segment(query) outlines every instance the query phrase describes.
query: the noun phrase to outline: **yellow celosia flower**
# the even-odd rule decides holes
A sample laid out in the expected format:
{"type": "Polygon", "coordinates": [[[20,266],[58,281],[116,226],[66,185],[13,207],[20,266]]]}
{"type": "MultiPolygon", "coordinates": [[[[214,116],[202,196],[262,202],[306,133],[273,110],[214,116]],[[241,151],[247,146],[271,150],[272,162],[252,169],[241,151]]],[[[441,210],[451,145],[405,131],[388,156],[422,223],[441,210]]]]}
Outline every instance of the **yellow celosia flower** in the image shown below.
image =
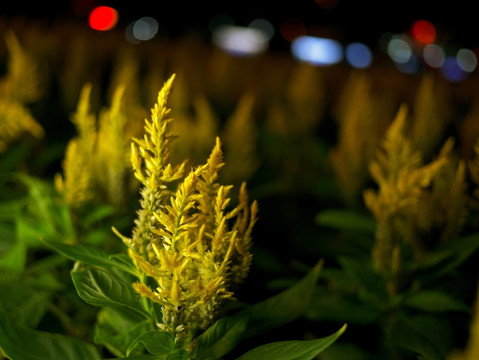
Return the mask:
{"type": "Polygon", "coordinates": [[[89,101],[91,90],[91,84],[85,84],[81,93],[76,112],[72,115],[71,120],[74,124],[78,132],[78,136],[70,141],[67,147],[63,163],[63,175],[57,174],[55,180],[55,185],[57,190],[62,193],[67,203],[76,208],[82,205],[93,197],[93,172],[94,170],[92,161],[96,145],[97,132],[96,129],[96,117],[91,113],[89,101]]]}
{"type": "Polygon", "coordinates": [[[93,194],[91,186],[92,177],[92,173],[88,159],[78,139],[73,139],[68,143],[63,162],[63,178],[61,174],[56,174],[55,179],[55,186],[58,191],[64,195],[66,202],[74,208],[80,206],[88,201],[92,198],[93,194]]]}
{"type": "Polygon", "coordinates": [[[158,325],[160,329],[175,334],[177,342],[191,338],[194,329],[207,327],[214,319],[222,303],[233,295],[232,288],[247,275],[251,261],[251,232],[257,216],[257,203],[249,205],[245,184],[241,187],[239,205],[229,212],[231,186],[224,186],[217,182],[219,170],[224,166],[221,144],[218,137],[206,164],[194,168],[185,175],[185,164],[173,167],[168,161],[170,135],[167,126],[171,119],[167,117],[170,111],[166,104],[174,79],[173,75],[164,85],[158,96],[158,102],[152,110],[151,120],[146,120],[144,139],[136,139],[132,149],[132,164],[135,175],[142,184],[140,206],[132,235],[130,239],[116,232],[129,248],[129,254],[142,272],[156,282],[156,287],[151,289],[144,280],[133,284],[134,289],[142,296],[161,305],[162,318],[158,325]],[[176,190],[172,188],[172,182],[179,180],[176,190]]]}
{"type": "Polygon", "coordinates": [[[77,131],[79,140],[84,152],[89,156],[93,154],[95,148],[97,135],[96,116],[91,112],[90,101],[92,86],[90,83],[86,83],[83,87],[81,92],[76,111],[71,117],[71,122],[74,124],[77,131]]]}
{"type": "Polygon", "coordinates": [[[439,154],[439,158],[445,158],[446,162],[431,182],[430,191],[423,193],[419,200],[416,220],[419,233],[426,235],[432,231],[436,231],[439,242],[446,242],[455,238],[459,233],[465,221],[467,213],[467,204],[468,200],[466,192],[466,170],[464,161],[456,159],[452,154],[454,142],[451,137],[443,146],[439,154]]]}
{"type": "Polygon", "coordinates": [[[422,78],[416,93],[413,109],[414,114],[411,129],[411,140],[414,147],[419,151],[425,159],[429,159],[440,143],[442,137],[450,121],[450,110],[448,107],[448,101],[450,97],[446,90],[447,88],[431,73],[425,73],[422,78]]]}
{"type": "Polygon", "coordinates": [[[35,137],[40,138],[44,136],[44,130],[36,121],[28,110],[22,104],[9,100],[0,98],[0,152],[5,150],[11,142],[15,141],[25,133],[30,133],[35,137]]]}
{"type": "Polygon", "coordinates": [[[125,154],[128,146],[125,134],[125,126],[127,119],[122,108],[125,86],[118,86],[113,95],[111,107],[103,111],[100,116],[100,121],[98,133],[97,154],[95,158],[96,172],[96,181],[99,187],[105,191],[108,203],[115,205],[118,207],[125,202],[127,179],[129,164],[129,159],[125,154]]]}
{"type": "Polygon", "coordinates": [[[96,116],[91,112],[90,101],[92,85],[88,83],[83,86],[78,103],[76,112],[70,117],[77,131],[77,137],[73,138],[68,146],[63,164],[63,179],[59,173],[56,177],[57,190],[64,194],[66,200],[74,209],[94,198],[105,201],[118,207],[123,203],[128,192],[129,175],[127,170],[129,166],[129,159],[125,154],[128,147],[126,129],[127,118],[123,108],[124,86],[119,86],[114,94],[111,106],[101,111],[99,129],[97,129],[96,116]],[[78,181],[78,185],[74,184],[78,181]]]}
{"type": "Polygon", "coordinates": [[[357,205],[361,192],[369,178],[368,165],[373,158],[379,143],[387,127],[384,119],[388,119],[391,113],[391,104],[382,96],[373,93],[371,80],[363,73],[352,72],[337,103],[334,111],[338,126],[338,141],[336,146],[330,153],[331,164],[338,185],[346,202],[351,206],[357,205]]]}
{"type": "Polygon", "coordinates": [[[21,137],[24,133],[29,133],[38,138],[44,137],[44,131],[28,110],[25,105],[38,99],[41,95],[39,75],[38,70],[34,61],[24,50],[13,32],[9,31],[4,34],[9,58],[6,76],[0,80],[0,152],[5,151],[9,144],[21,137]]]}
{"type": "Polygon", "coordinates": [[[380,270],[389,270],[394,273],[399,271],[401,250],[404,245],[410,245],[416,258],[420,258],[422,254],[422,245],[415,232],[416,220],[420,197],[446,163],[446,158],[443,156],[426,165],[422,165],[421,154],[414,150],[404,133],[406,124],[407,108],[403,105],[399,110],[397,115],[387,132],[382,151],[377,152],[377,158],[370,165],[370,172],[379,187],[377,192],[368,188],[364,193],[365,203],[375,216],[377,223],[376,238],[372,256],[376,267],[380,270]]]}
{"type": "Polygon", "coordinates": [[[223,138],[225,143],[225,158],[228,165],[224,168],[223,177],[227,182],[237,183],[239,179],[247,179],[251,177],[254,172],[258,168],[259,162],[256,151],[257,131],[253,113],[254,111],[254,96],[250,93],[246,93],[240,100],[235,110],[226,122],[223,134],[223,138]]]}
{"type": "MultiPolygon", "coordinates": [[[[177,109],[176,107],[174,113],[175,121],[171,123],[171,131],[176,134],[182,134],[173,144],[171,148],[172,160],[188,159],[190,165],[199,165],[208,155],[210,150],[211,144],[214,140],[218,130],[219,121],[215,113],[210,104],[204,95],[196,95],[191,104],[193,112],[192,114],[190,109],[183,104],[183,108],[177,109]]],[[[187,101],[184,99],[178,99],[178,101],[187,101]]]]}
{"type": "Polygon", "coordinates": [[[7,75],[0,83],[0,97],[6,98],[24,104],[33,102],[39,99],[41,95],[40,76],[37,65],[29,54],[23,49],[13,31],[9,31],[4,34],[9,57],[7,75]]]}

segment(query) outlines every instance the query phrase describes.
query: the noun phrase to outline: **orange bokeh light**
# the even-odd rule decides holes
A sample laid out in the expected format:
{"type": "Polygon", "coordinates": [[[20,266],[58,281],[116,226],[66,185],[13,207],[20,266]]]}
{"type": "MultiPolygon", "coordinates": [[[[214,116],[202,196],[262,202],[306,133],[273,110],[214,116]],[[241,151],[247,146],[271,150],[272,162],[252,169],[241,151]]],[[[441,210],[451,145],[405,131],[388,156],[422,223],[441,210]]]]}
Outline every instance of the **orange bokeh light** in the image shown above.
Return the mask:
{"type": "Polygon", "coordinates": [[[436,37],[436,30],[433,24],[426,20],[417,20],[412,24],[411,29],[411,34],[414,39],[419,42],[423,44],[430,44],[434,42],[436,37]]]}
{"type": "Polygon", "coordinates": [[[106,6],[98,6],[91,11],[89,17],[89,24],[92,29],[102,31],[110,30],[117,24],[118,20],[118,12],[113,8],[106,6]]]}

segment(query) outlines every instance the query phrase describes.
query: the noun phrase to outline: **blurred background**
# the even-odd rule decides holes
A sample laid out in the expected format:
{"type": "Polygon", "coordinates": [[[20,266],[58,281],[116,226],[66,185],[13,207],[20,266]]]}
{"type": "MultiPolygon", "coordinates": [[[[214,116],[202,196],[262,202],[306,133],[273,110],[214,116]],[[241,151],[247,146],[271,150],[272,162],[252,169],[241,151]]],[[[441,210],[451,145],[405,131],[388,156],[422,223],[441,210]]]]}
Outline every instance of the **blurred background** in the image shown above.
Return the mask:
{"type": "Polygon", "coordinates": [[[424,60],[429,67],[438,68],[447,63],[446,56],[455,56],[463,48],[476,52],[479,42],[476,35],[479,30],[473,3],[464,0],[451,2],[415,1],[387,2],[376,1],[362,2],[339,0],[313,0],[274,2],[243,1],[239,2],[156,2],[144,0],[126,1],[71,0],[59,2],[37,1],[7,1],[0,6],[0,17],[22,17],[30,19],[40,19],[45,22],[68,21],[92,27],[103,27],[100,31],[116,28],[125,31],[125,40],[129,42],[142,42],[160,38],[166,40],[188,35],[208,43],[214,43],[240,55],[251,54],[266,50],[286,52],[293,51],[292,42],[299,37],[306,35],[333,39],[341,45],[343,52],[332,60],[314,59],[310,61],[340,61],[349,58],[364,57],[360,66],[366,67],[375,60],[365,60],[367,52],[379,50],[398,54],[388,55],[407,72],[419,71],[424,60]],[[109,24],[108,13],[97,14],[96,23],[90,23],[93,9],[105,5],[115,12],[115,17],[109,24]],[[418,42],[423,45],[435,44],[427,50],[416,46],[418,42]],[[425,20],[418,25],[417,20],[425,20]]]}

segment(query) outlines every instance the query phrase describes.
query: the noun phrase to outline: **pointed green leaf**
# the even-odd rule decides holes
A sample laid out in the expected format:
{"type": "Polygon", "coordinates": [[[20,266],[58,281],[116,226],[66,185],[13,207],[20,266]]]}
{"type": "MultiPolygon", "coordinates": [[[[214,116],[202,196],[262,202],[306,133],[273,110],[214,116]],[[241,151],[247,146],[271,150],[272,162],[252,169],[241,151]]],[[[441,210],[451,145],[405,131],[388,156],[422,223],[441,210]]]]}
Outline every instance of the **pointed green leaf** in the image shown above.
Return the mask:
{"type": "Polygon", "coordinates": [[[171,352],[167,355],[155,355],[145,354],[137,355],[133,355],[126,357],[111,359],[106,359],[109,360],[186,360],[188,354],[186,350],[180,349],[176,349],[171,352]]]}
{"type": "Polygon", "coordinates": [[[236,360],[254,360],[263,359],[286,360],[311,360],[332,344],[343,334],[346,329],[346,324],[342,328],[335,333],[327,337],[313,340],[285,341],[271,343],[260,346],[249,351],[236,360]]]}
{"type": "Polygon", "coordinates": [[[23,325],[33,327],[39,323],[46,312],[48,304],[52,296],[52,292],[38,289],[38,287],[30,286],[24,282],[18,282],[18,278],[13,281],[2,283],[0,281],[0,301],[8,313],[11,320],[17,325],[23,325]]]}
{"type": "Polygon", "coordinates": [[[470,312],[469,307],[459,299],[447,293],[441,291],[435,290],[424,290],[407,296],[404,302],[404,305],[418,309],[426,311],[434,312],[457,311],[461,311],[470,312]]]}
{"type": "Polygon", "coordinates": [[[130,267],[125,261],[119,261],[111,256],[111,255],[99,249],[84,246],[77,244],[73,245],[45,239],[42,239],[43,242],[61,254],[75,261],[80,261],[85,264],[109,269],[113,267],[120,269],[133,275],[137,276],[137,270],[131,265],[130,267]]]}
{"type": "Polygon", "coordinates": [[[128,354],[138,343],[142,343],[151,355],[166,355],[173,351],[175,347],[174,339],[174,335],[163,331],[155,330],[151,330],[141,335],[134,341],[130,345],[127,351],[128,354]]]}
{"type": "Polygon", "coordinates": [[[373,218],[360,215],[357,213],[341,209],[330,209],[320,212],[316,217],[316,223],[319,225],[329,227],[340,230],[365,233],[367,234],[374,235],[376,226],[373,218]]]}
{"type": "Polygon", "coordinates": [[[433,269],[435,277],[439,277],[450,272],[452,270],[459,266],[471,256],[479,250],[479,233],[473,233],[475,234],[468,235],[447,243],[440,247],[436,250],[426,255],[424,260],[417,265],[417,270],[433,269]]]}
{"type": "Polygon", "coordinates": [[[299,317],[309,306],[314,289],[322,268],[323,261],[319,261],[306,276],[292,287],[270,298],[251,306],[247,311],[250,315],[250,321],[247,333],[247,336],[254,336],[287,323],[299,317]]]}
{"type": "Polygon", "coordinates": [[[74,360],[100,360],[100,356],[93,346],[82,341],[63,335],[43,332],[17,326],[12,323],[0,302],[0,349],[7,357],[16,360],[40,360],[51,359],[74,360]]]}
{"type": "Polygon", "coordinates": [[[135,311],[149,319],[149,314],[142,306],[139,295],[135,293],[131,285],[120,279],[112,274],[102,270],[88,266],[80,268],[77,263],[71,273],[72,280],[79,296],[86,302],[92,305],[100,307],[110,307],[119,308],[126,307],[135,311]]]}
{"type": "Polygon", "coordinates": [[[103,345],[113,354],[117,356],[122,356],[129,355],[128,348],[138,337],[145,333],[154,329],[153,322],[139,315],[135,312],[125,311],[125,309],[118,310],[113,308],[104,308],[99,311],[94,331],[94,339],[95,343],[103,345]]]}
{"type": "Polygon", "coordinates": [[[178,349],[171,352],[166,356],[165,360],[186,360],[188,355],[188,351],[182,349],[178,349]]]}
{"type": "Polygon", "coordinates": [[[249,318],[244,315],[240,315],[236,316],[224,317],[217,321],[202,334],[197,339],[197,343],[193,359],[202,360],[215,360],[220,358],[230,352],[236,345],[243,335],[247,327],[249,318]]]}
{"type": "Polygon", "coordinates": [[[117,211],[115,207],[111,205],[103,204],[95,207],[87,214],[85,216],[82,220],[82,224],[88,226],[89,226],[110,216],[115,214],[117,211]]]}
{"type": "Polygon", "coordinates": [[[443,360],[451,350],[452,342],[452,333],[447,319],[430,315],[418,315],[416,316],[408,316],[397,320],[392,327],[389,338],[393,346],[396,346],[410,351],[421,357],[421,359],[436,360],[443,360]]]}
{"type": "Polygon", "coordinates": [[[339,256],[338,260],[345,272],[353,281],[355,281],[358,287],[358,295],[365,303],[380,306],[388,301],[388,296],[385,283],[383,277],[374,270],[371,262],[357,259],[355,258],[343,256],[339,256]]]}
{"type": "Polygon", "coordinates": [[[25,267],[27,251],[27,247],[20,237],[10,239],[15,243],[10,247],[9,251],[3,254],[0,254],[0,266],[10,268],[18,273],[22,273],[25,267]]]}
{"type": "Polygon", "coordinates": [[[110,359],[105,359],[108,360],[166,360],[164,355],[160,356],[155,356],[148,354],[141,354],[139,355],[133,355],[125,357],[110,359]]]}

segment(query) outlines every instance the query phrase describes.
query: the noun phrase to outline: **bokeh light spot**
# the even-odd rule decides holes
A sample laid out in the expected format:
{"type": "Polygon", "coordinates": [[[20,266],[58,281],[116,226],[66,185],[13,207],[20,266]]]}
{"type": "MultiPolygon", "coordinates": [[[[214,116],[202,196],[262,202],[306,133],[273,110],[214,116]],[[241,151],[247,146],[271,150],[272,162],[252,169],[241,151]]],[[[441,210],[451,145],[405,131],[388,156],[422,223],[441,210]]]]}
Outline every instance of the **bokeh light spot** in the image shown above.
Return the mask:
{"type": "Polygon", "coordinates": [[[142,41],[146,41],[151,39],[157,34],[159,27],[157,20],[151,17],[143,17],[134,22],[132,30],[133,37],[137,39],[142,41]]]}
{"type": "Polygon", "coordinates": [[[105,6],[98,6],[91,11],[89,15],[89,24],[92,29],[100,31],[106,31],[112,29],[117,24],[118,20],[118,14],[117,10],[111,7],[105,6]]]}
{"type": "Polygon", "coordinates": [[[283,38],[288,41],[292,41],[299,37],[307,35],[306,25],[305,27],[304,23],[297,19],[287,19],[280,24],[280,32],[283,38]]]}
{"type": "Polygon", "coordinates": [[[459,82],[465,79],[467,74],[467,73],[460,68],[457,61],[456,57],[452,56],[448,56],[447,58],[446,56],[445,62],[441,70],[442,75],[448,80],[452,82],[459,82]]]}
{"type": "Polygon", "coordinates": [[[346,46],[345,53],[345,57],[348,63],[353,67],[362,69],[370,67],[372,63],[373,57],[371,50],[364,44],[356,42],[357,43],[352,43],[346,46]]]}
{"type": "Polygon", "coordinates": [[[406,74],[413,74],[417,73],[420,69],[420,62],[418,57],[414,54],[412,54],[408,59],[406,62],[398,63],[400,62],[395,62],[394,64],[397,69],[402,72],[406,74]]]}
{"type": "Polygon", "coordinates": [[[335,40],[324,38],[309,36],[301,36],[292,42],[291,47],[292,54],[296,59],[315,65],[322,66],[335,64],[341,61],[343,56],[343,48],[341,44],[335,40]]]}
{"type": "Polygon", "coordinates": [[[273,37],[275,30],[274,32],[274,27],[271,22],[265,19],[260,18],[252,21],[248,26],[250,28],[257,29],[263,31],[268,37],[269,40],[273,37]]]}
{"type": "Polygon", "coordinates": [[[412,47],[409,41],[408,37],[401,35],[394,35],[390,40],[387,47],[387,52],[391,59],[396,63],[407,63],[412,55],[412,47]]]}
{"type": "Polygon", "coordinates": [[[338,4],[338,0],[315,0],[317,4],[321,7],[325,9],[330,9],[334,8],[338,4]]]}
{"type": "Polygon", "coordinates": [[[250,56],[264,52],[268,48],[269,40],[268,35],[263,31],[258,29],[228,25],[224,25],[217,28],[216,29],[213,34],[213,43],[232,56],[250,56]]]}
{"type": "Polygon", "coordinates": [[[431,67],[434,68],[441,68],[443,65],[445,61],[445,53],[442,47],[436,44],[429,44],[424,47],[423,52],[423,58],[426,64],[431,67]]]}
{"type": "Polygon", "coordinates": [[[477,65],[477,58],[473,51],[468,49],[460,49],[457,54],[456,57],[457,63],[460,68],[464,71],[468,72],[472,72],[476,69],[477,65]]]}
{"type": "Polygon", "coordinates": [[[417,20],[412,24],[411,29],[411,34],[414,39],[419,42],[423,44],[429,44],[433,43],[436,37],[436,30],[433,24],[426,20],[417,20]]]}

